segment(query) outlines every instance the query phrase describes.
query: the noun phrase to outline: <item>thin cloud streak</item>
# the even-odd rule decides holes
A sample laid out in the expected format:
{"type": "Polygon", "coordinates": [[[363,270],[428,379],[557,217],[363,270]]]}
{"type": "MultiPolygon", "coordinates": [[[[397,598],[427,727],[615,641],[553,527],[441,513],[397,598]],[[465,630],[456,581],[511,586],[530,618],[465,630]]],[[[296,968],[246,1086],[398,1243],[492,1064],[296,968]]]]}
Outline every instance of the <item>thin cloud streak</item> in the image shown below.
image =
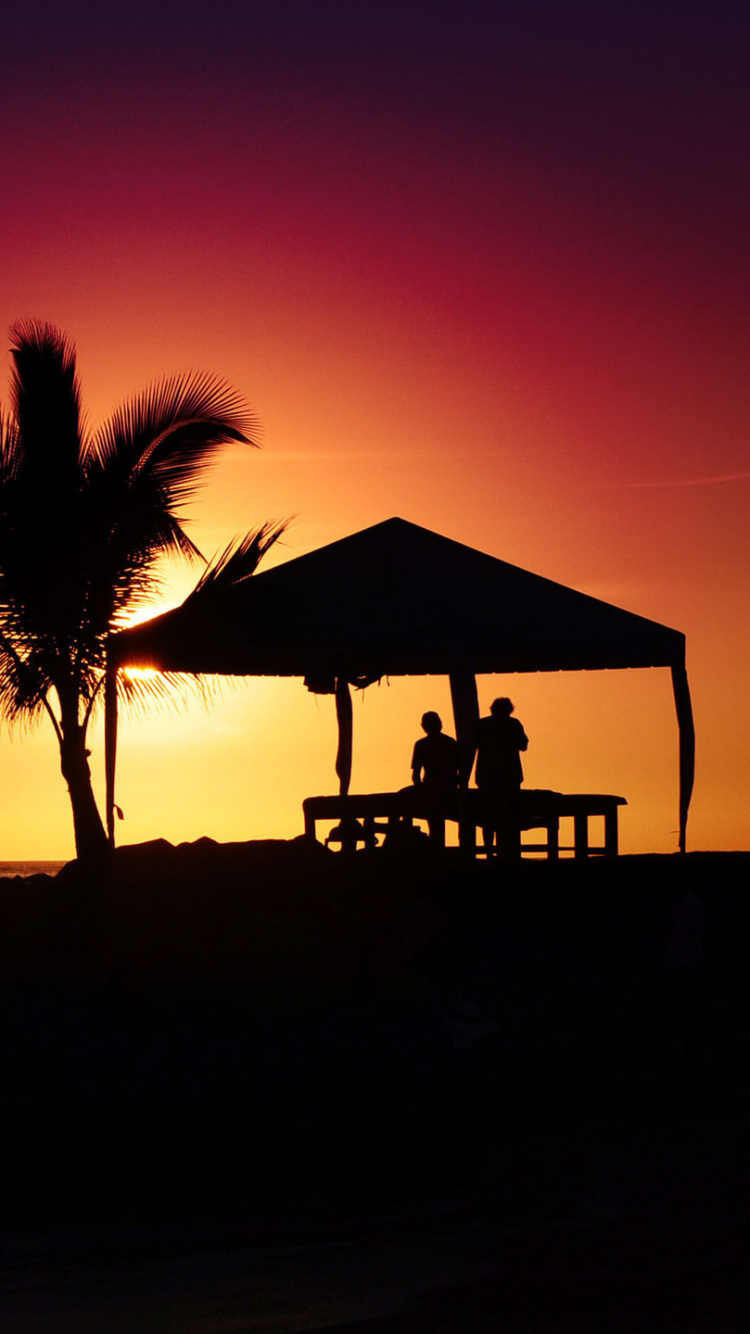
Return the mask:
{"type": "MultiPolygon", "coordinates": [[[[353,463],[368,459],[376,459],[381,462],[396,458],[403,462],[405,458],[416,460],[426,458],[434,462],[435,452],[426,448],[399,452],[368,450],[312,450],[276,451],[257,456],[253,461],[256,466],[259,459],[265,465],[304,460],[309,463],[325,460],[347,461],[353,463]]],[[[737,472],[706,477],[605,483],[595,486],[594,490],[661,489],[723,485],[729,482],[750,480],[750,470],[737,472]]],[[[465,458],[475,461],[482,458],[497,458],[497,451],[477,449],[471,450],[448,451],[445,456],[445,460],[465,458]]]]}
{"type": "Polygon", "coordinates": [[[657,489],[721,485],[728,482],[741,481],[750,479],[750,470],[739,472],[708,477],[679,479],[614,483],[601,489],[657,489]]]}

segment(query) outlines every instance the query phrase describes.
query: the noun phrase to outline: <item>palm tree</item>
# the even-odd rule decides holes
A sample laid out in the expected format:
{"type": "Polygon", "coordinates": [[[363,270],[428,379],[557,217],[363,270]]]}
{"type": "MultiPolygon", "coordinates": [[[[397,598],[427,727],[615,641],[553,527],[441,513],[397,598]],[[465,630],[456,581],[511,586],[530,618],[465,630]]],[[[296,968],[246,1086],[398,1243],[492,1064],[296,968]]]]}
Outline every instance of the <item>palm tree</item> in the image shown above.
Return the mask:
{"type": "MultiPolygon", "coordinates": [[[[46,323],[24,322],[12,326],[11,408],[0,416],[0,712],[10,724],[34,722],[47,713],[59,742],[61,768],[71,799],[77,856],[95,856],[108,846],[92,788],[86,735],[93,710],[101,698],[107,634],[123,625],[136,609],[147,605],[158,587],[157,562],[165,553],[203,559],[182,526],[182,512],[223,444],[233,441],[256,445],[257,424],[240,396],[224,382],[207,374],[191,374],[161,380],[117,410],[108,422],[90,434],[83,418],[74,347],[62,332],[46,323]]],[[[265,526],[246,547],[259,560],[281,530],[265,526]]]]}

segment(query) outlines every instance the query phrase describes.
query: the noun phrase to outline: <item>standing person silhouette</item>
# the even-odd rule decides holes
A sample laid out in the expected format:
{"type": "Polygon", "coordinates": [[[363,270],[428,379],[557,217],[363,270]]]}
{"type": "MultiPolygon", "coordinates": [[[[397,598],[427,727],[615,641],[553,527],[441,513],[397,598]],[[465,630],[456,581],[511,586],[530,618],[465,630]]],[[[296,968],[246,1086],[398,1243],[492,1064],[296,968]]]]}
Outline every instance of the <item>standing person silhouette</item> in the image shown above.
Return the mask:
{"type": "Polygon", "coordinates": [[[454,805],[459,779],[459,750],[457,740],[442,733],[442,720],[436,712],[429,711],[422,716],[421,725],[426,735],[415,742],[412,761],[412,780],[415,787],[421,788],[426,801],[429,834],[431,842],[440,846],[445,845],[445,819],[454,805]]]}
{"type": "Polygon", "coordinates": [[[528,740],[520,721],[512,717],[514,705],[506,696],[494,700],[490,708],[490,715],[479,721],[475,783],[486,795],[483,805],[485,819],[482,828],[484,846],[487,858],[495,853],[507,857],[520,856],[520,829],[518,821],[518,796],[523,779],[523,772],[520,753],[528,748],[528,740]]]}

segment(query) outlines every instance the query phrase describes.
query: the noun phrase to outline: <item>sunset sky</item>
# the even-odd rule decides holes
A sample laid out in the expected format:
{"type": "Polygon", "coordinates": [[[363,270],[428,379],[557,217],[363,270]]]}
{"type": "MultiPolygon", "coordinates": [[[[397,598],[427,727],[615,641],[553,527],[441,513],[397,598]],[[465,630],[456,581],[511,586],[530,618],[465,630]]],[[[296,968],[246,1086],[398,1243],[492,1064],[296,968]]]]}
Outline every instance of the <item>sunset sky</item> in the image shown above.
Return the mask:
{"type": "MultiPolygon", "coordinates": [[[[393,514],[686,632],[697,736],[697,768],[688,847],[750,849],[750,627],[750,280],[749,276],[750,10],[746,4],[527,0],[450,3],[242,0],[94,4],[92,0],[31,0],[4,16],[0,327],[29,316],[55,322],[76,342],[87,410],[93,424],[157,375],[193,368],[218,372],[245,394],[263,424],[263,450],[230,447],[195,506],[191,534],[207,556],[262,520],[295,517],[273,560],[291,558],[393,514]]],[[[210,711],[198,704],[122,724],[119,777],[120,840],[291,837],[300,832],[302,797],[336,790],[334,701],[309,695],[299,680],[226,685],[210,711]]],[[[667,670],[482,679],[481,704],[510,693],[529,736],[526,785],[627,796],[620,829],[624,851],[674,851],[677,841],[677,729],[667,670]]],[[[0,859],[73,856],[72,822],[51,728],[0,736],[0,859]]],[[[354,791],[405,785],[421,712],[436,707],[451,731],[447,681],[425,678],[385,682],[355,699],[354,791]]],[[[198,570],[170,574],[155,611],[181,600],[198,570]]],[[[94,734],[92,768],[103,789],[101,731],[94,734]]]]}

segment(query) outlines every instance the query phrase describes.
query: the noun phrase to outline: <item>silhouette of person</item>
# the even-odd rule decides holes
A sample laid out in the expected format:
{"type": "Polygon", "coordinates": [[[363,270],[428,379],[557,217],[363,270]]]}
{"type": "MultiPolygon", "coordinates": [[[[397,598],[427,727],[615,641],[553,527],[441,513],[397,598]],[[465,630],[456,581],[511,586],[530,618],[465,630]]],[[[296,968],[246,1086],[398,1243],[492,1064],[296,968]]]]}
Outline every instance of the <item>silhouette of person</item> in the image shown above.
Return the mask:
{"type": "Polygon", "coordinates": [[[444,847],[445,839],[445,818],[454,804],[459,780],[459,748],[456,740],[442,733],[442,722],[437,712],[431,711],[422,715],[421,726],[426,735],[415,742],[412,761],[412,777],[413,785],[422,789],[427,813],[430,841],[444,847]]]}
{"type": "Polygon", "coordinates": [[[482,826],[484,847],[488,857],[494,854],[496,843],[498,855],[520,856],[520,830],[517,817],[518,795],[523,779],[523,772],[520,753],[528,748],[528,740],[520,721],[512,717],[514,705],[506,696],[493,700],[489,716],[479,720],[477,739],[476,784],[487,796],[483,803],[485,822],[482,826]]]}

